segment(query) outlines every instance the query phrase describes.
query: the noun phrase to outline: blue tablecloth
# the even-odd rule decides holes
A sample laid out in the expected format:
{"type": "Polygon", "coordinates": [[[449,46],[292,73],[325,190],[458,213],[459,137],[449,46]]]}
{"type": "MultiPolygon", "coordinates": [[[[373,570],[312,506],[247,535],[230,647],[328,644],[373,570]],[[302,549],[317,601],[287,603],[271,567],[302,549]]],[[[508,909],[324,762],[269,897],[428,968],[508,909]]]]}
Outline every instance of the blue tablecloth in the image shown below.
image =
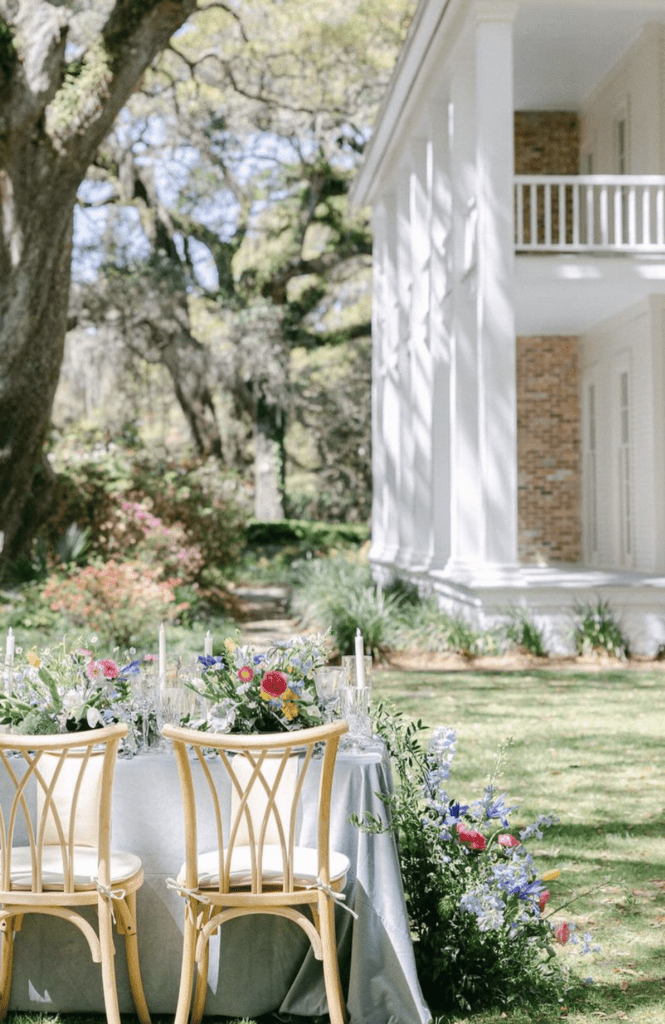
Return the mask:
{"type": "MultiPolygon", "coordinates": [[[[376,794],[390,790],[390,765],[385,751],[339,753],[334,779],[331,824],[331,847],[346,853],[352,863],[346,899],[359,915],[357,921],[340,907],[336,913],[339,959],[350,1024],[428,1024],[432,1019],[418,984],[394,836],[365,834],[347,821],[351,812],[385,815],[384,805],[376,794]]],[[[176,765],[169,751],[118,761],[114,794],[113,847],[140,855],[146,880],[138,895],[139,939],[142,972],[149,1009],[156,1014],[174,1013],[177,995],[182,944],[183,901],[165,882],[177,874],[184,855],[183,824],[176,765]]],[[[313,958],[305,935],[288,920],[263,916],[230,921],[212,938],[206,1014],[253,1017],[272,1011],[308,1017],[327,1013],[321,965],[313,958]]],[[[76,929],[58,920],[26,916],[22,932],[17,935],[14,974],[10,1010],[55,1012],[104,1012],[100,967],[91,962],[85,941],[76,929]]],[[[133,1011],[126,974],[123,941],[116,937],[116,964],[121,1012],[133,1011]]],[[[316,800],[316,778],[305,794],[301,843],[314,845],[314,815],[307,815],[307,806],[316,800]]],[[[209,838],[201,835],[198,840],[203,849],[209,838]]]]}

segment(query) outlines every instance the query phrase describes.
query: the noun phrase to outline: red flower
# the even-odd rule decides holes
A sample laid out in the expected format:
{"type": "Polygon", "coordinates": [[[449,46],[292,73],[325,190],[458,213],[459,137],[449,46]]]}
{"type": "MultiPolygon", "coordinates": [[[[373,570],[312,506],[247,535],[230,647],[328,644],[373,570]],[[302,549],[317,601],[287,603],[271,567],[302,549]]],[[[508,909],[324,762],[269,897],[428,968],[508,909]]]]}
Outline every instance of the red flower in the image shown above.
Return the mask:
{"type": "Polygon", "coordinates": [[[251,682],[254,676],[253,669],[248,665],[243,665],[237,672],[237,677],[243,682],[251,682]]]}
{"type": "Polygon", "coordinates": [[[288,687],[288,679],[284,672],[273,670],[266,673],[261,682],[261,689],[266,693],[273,697],[280,697],[288,687]]]}
{"type": "Polygon", "coordinates": [[[545,890],[541,892],[539,900],[539,908],[542,913],[547,903],[550,898],[550,894],[549,890],[545,890]]]}
{"type": "Polygon", "coordinates": [[[521,844],[517,838],[510,834],[500,834],[497,840],[499,845],[505,848],[511,848],[521,844]]]}
{"type": "Polygon", "coordinates": [[[563,922],[555,929],[555,938],[560,944],[564,945],[568,942],[570,935],[570,929],[567,922],[563,922]]]}
{"type": "Polygon", "coordinates": [[[486,846],[486,840],[484,836],[476,830],[468,828],[462,824],[458,822],[457,829],[459,839],[462,844],[468,844],[472,850],[484,850],[486,846]]]}

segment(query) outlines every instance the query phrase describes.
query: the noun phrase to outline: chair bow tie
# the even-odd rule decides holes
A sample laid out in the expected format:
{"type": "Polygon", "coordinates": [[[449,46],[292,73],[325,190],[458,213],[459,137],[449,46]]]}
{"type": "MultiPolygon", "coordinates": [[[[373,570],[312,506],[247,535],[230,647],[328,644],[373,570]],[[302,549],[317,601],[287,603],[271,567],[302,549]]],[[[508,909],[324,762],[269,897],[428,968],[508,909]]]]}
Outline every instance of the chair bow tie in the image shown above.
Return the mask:
{"type": "Polygon", "coordinates": [[[357,921],[359,915],[345,901],[347,896],[342,892],[333,890],[329,884],[323,882],[323,880],[318,876],[315,883],[306,887],[309,889],[317,888],[336,902],[338,906],[350,913],[357,921]]]}

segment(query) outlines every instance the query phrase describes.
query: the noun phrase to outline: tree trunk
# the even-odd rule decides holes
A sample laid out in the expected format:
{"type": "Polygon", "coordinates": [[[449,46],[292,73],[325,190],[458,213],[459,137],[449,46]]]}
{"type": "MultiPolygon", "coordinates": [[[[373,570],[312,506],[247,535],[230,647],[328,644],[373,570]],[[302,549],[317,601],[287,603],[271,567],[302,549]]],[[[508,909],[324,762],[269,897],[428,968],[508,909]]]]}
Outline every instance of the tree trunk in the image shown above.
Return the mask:
{"type": "Polygon", "coordinates": [[[95,45],[88,48],[74,75],[64,53],[72,12],[47,0],[21,0],[15,5],[0,7],[0,532],[3,542],[0,573],[35,526],[48,484],[32,492],[34,478],[43,462],[43,451],[63,355],[69,290],[73,213],[77,190],[97,150],[143,72],[197,5],[195,0],[116,0],[95,45]]]}
{"type": "Polygon", "coordinates": [[[285,466],[283,417],[281,411],[270,405],[262,397],[258,403],[255,422],[254,441],[255,489],[254,510],[255,518],[262,521],[276,521],[284,519],[284,508],[283,503],[285,466]]]}

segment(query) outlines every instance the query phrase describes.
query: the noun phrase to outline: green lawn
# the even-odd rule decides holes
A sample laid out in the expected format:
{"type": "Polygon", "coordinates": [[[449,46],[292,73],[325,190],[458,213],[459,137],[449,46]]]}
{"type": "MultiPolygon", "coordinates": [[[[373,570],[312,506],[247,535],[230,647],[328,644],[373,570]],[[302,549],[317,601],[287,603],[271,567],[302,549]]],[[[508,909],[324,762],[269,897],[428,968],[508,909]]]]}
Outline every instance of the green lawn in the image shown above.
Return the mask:
{"type": "MultiPolygon", "coordinates": [[[[534,848],[543,871],[560,867],[562,881],[581,891],[594,888],[564,913],[583,931],[590,929],[602,952],[582,959],[566,946],[560,955],[570,957],[582,977],[594,977],[580,1005],[547,1007],[505,1014],[498,1011],[464,1017],[456,1014],[444,1018],[445,1024],[463,1020],[484,1024],[500,1020],[513,1024],[551,1024],[564,1018],[575,1024],[591,1024],[608,1019],[640,1024],[664,1024],[665,1013],[665,672],[628,671],[407,672],[384,668],[374,673],[375,699],[388,698],[410,717],[422,719],[429,728],[446,724],[457,730],[458,744],[449,790],[466,803],[480,796],[502,742],[511,739],[500,784],[519,806],[519,824],[526,824],[542,813],[553,813],[561,819],[534,848]]],[[[35,1017],[15,1016],[23,1024],[35,1017]]]]}
{"type": "Polygon", "coordinates": [[[421,718],[427,726],[450,725],[457,730],[458,746],[448,791],[466,803],[479,797],[501,743],[511,740],[499,785],[519,806],[520,825],[544,813],[553,813],[561,820],[535,848],[544,871],[560,867],[562,880],[579,890],[595,889],[561,914],[575,920],[580,930],[590,930],[603,951],[590,957],[570,957],[581,975],[595,978],[581,1007],[553,1007],[502,1016],[500,1011],[463,1018],[452,1014],[445,1022],[465,1019],[481,1024],[494,1020],[552,1022],[564,1016],[576,1024],[587,1024],[609,1018],[640,1024],[661,1024],[665,1019],[665,673],[631,671],[401,672],[386,670],[374,673],[376,696],[388,698],[412,718],[421,718]]]}

